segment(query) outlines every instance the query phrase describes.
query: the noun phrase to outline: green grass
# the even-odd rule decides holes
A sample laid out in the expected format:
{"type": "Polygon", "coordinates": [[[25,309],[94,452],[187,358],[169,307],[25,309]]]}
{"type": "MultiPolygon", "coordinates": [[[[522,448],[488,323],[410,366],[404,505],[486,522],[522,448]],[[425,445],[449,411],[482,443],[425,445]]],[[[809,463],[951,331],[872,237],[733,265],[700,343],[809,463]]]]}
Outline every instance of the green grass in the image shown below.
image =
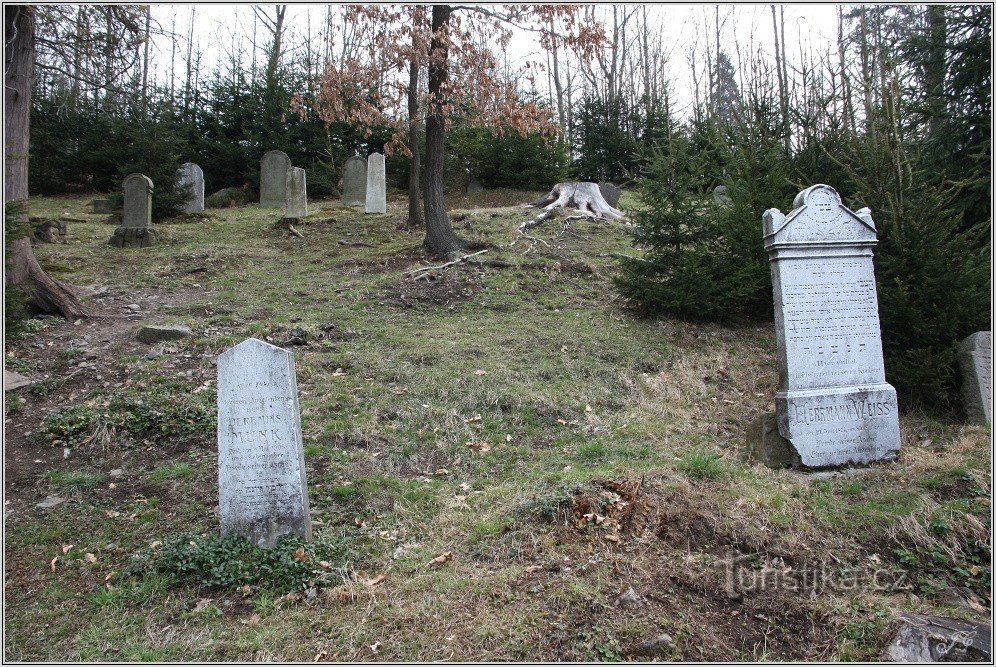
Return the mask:
{"type": "Polygon", "coordinates": [[[42,478],[48,482],[55,490],[71,493],[76,493],[91,489],[105,481],[106,476],[99,473],[75,472],[70,472],[58,470],[52,470],[43,474],[42,478]]]}
{"type": "Polygon", "coordinates": [[[190,464],[183,462],[173,462],[156,468],[148,477],[148,481],[155,483],[161,483],[166,481],[182,479],[188,477],[192,474],[193,470],[190,464]]]}

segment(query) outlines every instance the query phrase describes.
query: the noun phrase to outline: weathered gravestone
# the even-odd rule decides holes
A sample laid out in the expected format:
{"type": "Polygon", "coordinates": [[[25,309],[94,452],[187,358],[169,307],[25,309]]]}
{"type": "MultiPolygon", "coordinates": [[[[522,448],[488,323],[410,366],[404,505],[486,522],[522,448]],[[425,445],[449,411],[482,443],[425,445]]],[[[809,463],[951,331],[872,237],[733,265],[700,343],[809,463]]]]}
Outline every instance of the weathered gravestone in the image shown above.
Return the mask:
{"type": "Polygon", "coordinates": [[[308,216],[306,177],[306,169],[293,167],[287,172],[286,183],[286,203],[284,217],[287,218],[298,219],[308,216]]]}
{"type": "Polygon", "coordinates": [[[779,433],[796,449],[803,465],[816,468],[892,459],[899,450],[900,440],[896,391],[885,379],[876,289],[872,261],[872,249],[877,242],[875,226],[868,208],[853,212],[842,205],[839,195],[828,185],[815,185],[799,193],[794,202],[794,210],[786,217],[777,209],[769,209],[763,215],[764,241],[769,257],[773,284],[780,384],[775,400],[779,433]]]}
{"type": "Polygon", "coordinates": [[[284,207],[286,199],[287,172],[291,169],[291,160],[284,152],[277,150],[271,150],[264,154],[260,161],[260,205],[266,207],[284,207]]]}
{"type": "Polygon", "coordinates": [[[991,424],[993,404],[992,389],[992,331],[980,331],[969,336],[959,345],[959,361],[962,377],[962,391],[966,415],[971,423],[991,424]]]}
{"type": "Polygon", "coordinates": [[[484,190],[483,186],[478,179],[473,178],[466,184],[466,194],[477,194],[483,192],[484,190]]]}
{"type": "Polygon", "coordinates": [[[135,173],[126,177],[123,182],[124,198],[122,221],[120,226],[116,229],[109,243],[118,247],[146,247],[154,244],[157,237],[157,231],[152,227],[151,218],[151,211],[153,187],[153,183],[147,176],[135,173]]]}
{"type": "Polygon", "coordinates": [[[717,185],[713,191],[713,201],[718,204],[726,206],[732,204],[732,200],[727,193],[727,187],[724,185],[717,185]]]}
{"type": "Polygon", "coordinates": [[[189,186],[190,192],[189,198],[184,205],[183,210],[186,213],[198,212],[203,211],[205,207],[204,198],[204,177],[202,169],[196,164],[191,162],[182,164],[178,171],[178,181],[181,186],[189,186]]]}
{"type": "Polygon", "coordinates": [[[347,206],[364,206],[366,199],[367,175],[367,160],[363,157],[354,155],[345,161],[343,177],[343,203],[347,206]]]}
{"type": "Polygon", "coordinates": [[[598,185],[600,191],[603,198],[610,206],[615,208],[617,205],[621,196],[621,189],[613,183],[607,182],[600,182],[598,185]]]}
{"type": "Polygon", "coordinates": [[[304,462],[294,360],[291,352],[251,337],[218,357],[218,407],[219,487],[222,536],[240,534],[259,547],[272,548],[282,534],[292,533],[311,540],[311,523],[304,462]]]}
{"type": "Polygon", "coordinates": [[[92,213],[99,214],[105,214],[114,212],[113,206],[110,199],[102,198],[91,200],[92,213]]]}
{"type": "Polygon", "coordinates": [[[386,186],[385,155],[378,153],[374,153],[369,156],[368,161],[365,207],[365,213],[386,213],[386,186]]]}

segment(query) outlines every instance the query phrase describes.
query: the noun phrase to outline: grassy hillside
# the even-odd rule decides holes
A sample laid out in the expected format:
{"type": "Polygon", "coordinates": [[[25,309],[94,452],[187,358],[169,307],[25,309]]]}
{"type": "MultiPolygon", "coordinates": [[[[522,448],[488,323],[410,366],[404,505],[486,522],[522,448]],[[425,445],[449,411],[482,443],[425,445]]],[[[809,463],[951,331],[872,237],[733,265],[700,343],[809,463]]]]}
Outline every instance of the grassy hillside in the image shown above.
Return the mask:
{"type": "Polygon", "coordinates": [[[542,193],[487,192],[450,201],[455,228],[508,266],[459,265],[415,281],[404,273],[425,265],[419,233],[401,230],[406,203],[391,198],[387,215],[366,215],[332,202],[315,202],[297,237],[273,225],[279,213],[254,206],[219,210],[161,227],[167,240],[148,250],[119,250],[105,244],[114,229],[76,198],[32,199],[32,214],[67,214],[89,221],[70,223],[68,244],[39,246],[35,253],[54,276],[91,289],[89,321],[33,320],[29,334],[5,342],[6,365],[41,382],[6,395],[6,659],[27,661],[210,660],[868,660],[880,654],[901,610],[988,618],[991,473],[989,430],[904,414],[901,460],[844,474],[772,471],[743,457],[747,423],[772,407],[777,378],[772,323],[734,328],[635,318],[611,287],[617,253],[635,254],[623,226],[579,220],[567,234],[552,220],[509,249],[516,224],[531,214],[517,207],[542,193]],[[312,514],[317,524],[314,552],[287,546],[268,583],[249,583],[203,565],[255,558],[209,538],[218,531],[215,405],[215,355],[251,335],[295,351],[312,514]],[[151,346],[134,340],[141,323],[188,325],[193,339],[151,346]],[[35,508],[49,494],[67,499],[52,509],[35,508]]]}

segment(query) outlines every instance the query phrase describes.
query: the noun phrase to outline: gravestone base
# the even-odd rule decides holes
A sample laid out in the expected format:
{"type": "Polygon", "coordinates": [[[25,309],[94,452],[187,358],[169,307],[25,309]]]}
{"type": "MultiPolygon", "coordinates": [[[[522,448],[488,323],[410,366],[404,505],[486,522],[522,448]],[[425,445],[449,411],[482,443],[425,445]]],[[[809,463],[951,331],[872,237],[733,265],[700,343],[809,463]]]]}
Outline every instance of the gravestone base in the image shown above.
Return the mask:
{"type": "Polygon", "coordinates": [[[748,454],[755,459],[771,469],[805,469],[798,453],[789,441],[782,437],[778,430],[777,419],[775,413],[764,413],[757,418],[748,425],[746,437],[748,454]]]}
{"type": "Polygon", "coordinates": [[[125,227],[123,226],[116,229],[108,243],[113,246],[121,248],[126,248],[135,247],[139,248],[153,246],[159,239],[158,231],[150,227],[125,227]]]}
{"type": "Polygon", "coordinates": [[[896,391],[890,384],[880,384],[859,388],[823,388],[806,391],[777,392],[775,399],[779,434],[786,439],[798,454],[802,465],[811,468],[822,468],[894,460],[898,454],[900,440],[896,391]]]}

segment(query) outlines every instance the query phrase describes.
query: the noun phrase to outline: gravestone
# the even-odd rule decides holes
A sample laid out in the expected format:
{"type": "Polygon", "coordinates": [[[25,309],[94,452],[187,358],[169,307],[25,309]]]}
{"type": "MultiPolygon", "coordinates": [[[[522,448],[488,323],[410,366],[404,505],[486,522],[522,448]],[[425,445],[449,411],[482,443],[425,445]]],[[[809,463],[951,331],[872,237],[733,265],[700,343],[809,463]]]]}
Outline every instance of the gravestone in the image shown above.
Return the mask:
{"type": "Polygon", "coordinates": [[[157,239],[157,234],[151,223],[151,211],[153,187],[152,181],[145,175],[134,173],[126,177],[123,182],[124,198],[122,220],[121,224],[115,231],[109,243],[118,247],[145,247],[153,245],[157,239]]]}
{"type": "Polygon", "coordinates": [[[291,352],[250,337],[217,358],[218,448],[219,497],[222,536],[238,533],[261,548],[272,548],[282,534],[292,533],[311,541],[311,522],[306,481],[294,360],[291,352]]]}
{"type": "Polygon", "coordinates": [[[110,199],[102,198],[91,200],[92,213],[99,214],[105,214],[114,212],[113,206],[110,199]]]}
{"type": "Polygon", "coordinates": [[[364,206],[366,199],[367,175],[367,159],[355,155],[347,159],[344,166],[343,181],[343,203],[347,206],[364,206]]]}
{"type": "Polygon", "coordinates": [[[178,171],[178,181],[181,186],[189,186],[190,190],[190,196],[184,205],[183,210],[186,213],[190,213],[203,211],[205,207],[204,198],[204,178],[202,169],[196,164],[191,162],[182,164],[178,171]]]}
{"type": "Polygon", "coordinates": [[[732,200],[727,193],[727,187],[724,185],[717,185],[713,191],[713,199],[715,203],[722,205],[728,205],[732,204],[732,200]]]}
{"type": "Polygon", "coordinates": [[[306,176],[306,169],[293,167],[287,172],[286,183],[286,204],[284,218],[298,219],[308,216],[307,199],[306,176]]]}
{"type": "Polygon", "coordinates": [[[374,153],[369,156],[368,162],[365,205],[365,213],[386,213],[386,186],[385,155],[378,153],[374,153]]]}
{"type": "Polygon", "coordinates": [[[981,331],[968,336],[959,346],[959,361],[962,377],[962,391],[966,415],[970,423],[991,424],[993,404],[992,389],[992,331],[981,331]]]}
{"type": "Polygon", "coordinates": [[[475,194],[480,193],[484,191],[483,185],[476,178],[472,178],[468,183],[466,187],[466,194],[475,194]]]}
{"type": "Polygon", "coordinates": [[[787,217],[775,208],[763,213],[764,244],[769,256],[773,288],[780,385],[775,399],[779,433],[796,449],[803,465],[814,468],[893,459],[899,450],[900,440],[896,391],[885,379],[872,250],[877,241],[875,226],[868,208],[853,212],[842,205],[839,195],[828,185],[814,185],[796,196],[793,210],[787,217]]]}
{"type": "Polygon", "coordinates": [[[621,189],[612,183],[608,182],[600,182],[598,185],[600,192],[603,198],[611,207],[615,208],[619,201],[621,194],[621,189]]]}
{"type": "Polygon", "coordinates": [[[281,150],[271,150],[264,154],[260,161],[260,205],[266,207],[284,207],[286,199],[287,172],[291,169],[291,159],[281,150]]]}

